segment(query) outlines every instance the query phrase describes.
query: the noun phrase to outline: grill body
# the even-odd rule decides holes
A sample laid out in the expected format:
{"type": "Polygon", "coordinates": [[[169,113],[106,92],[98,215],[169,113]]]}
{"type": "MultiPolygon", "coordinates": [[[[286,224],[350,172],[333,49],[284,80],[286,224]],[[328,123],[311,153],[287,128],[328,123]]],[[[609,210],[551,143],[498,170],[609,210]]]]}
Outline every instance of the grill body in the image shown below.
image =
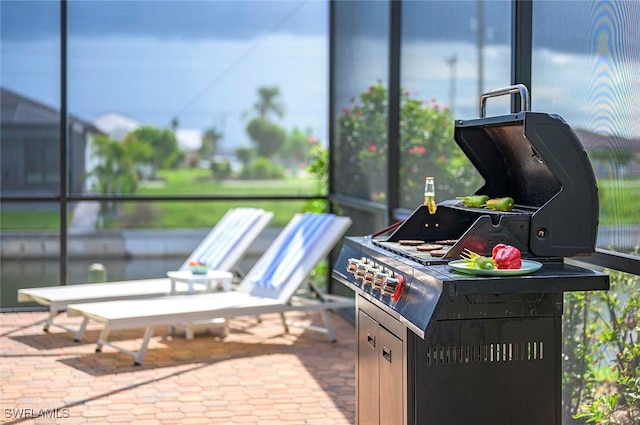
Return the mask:
{"type": "Polygon", "coordinates": [[[560,116],[526,111],[511,115],[456,122],[455,140],[486,181],[476,193],[494,198],[508,196],[515,200],[515,208],[507,213],[466,207],[458,200],[441,201],[432,215],[425,206],[419,206],[403,223],[384,236],[346,237],[332,273],[334,278],[356,292],[357,324],[357,416],[359,424],[458,425],[561,425],[562,317],[564,292],[609,289],[609,275],[565,263],[564,257],[589,254],[594,251],[598,224],[598,196],[593,170],[575,133],[560,116]],[[499,242],[519,247],[523,257],[543,263],[540,269],[527,275],[491,276],[457,273],[449,265],[465,248],[486,256],[499,242]],[[452,241],[445,255],[436,257],[399,243],[406,239],[435,243],[442,240],[452,241]]]}
{"type": "MultiPolygon", "coordinates": [[[[519,424],[524,425],[561,424],[561,361],[560,318],[551,311],[534,317],[486,318],[466,319],[438,322],[423,340],[410,332],[407,343],[409,374],[413,381],[408,383],[409,402],[407,406],[409,412],[413,412],[411,424],[519,424]]],[[[543,310],[554,308],[562,299],[562,295],[554,294],[543,297],[535,304],[543,310]]],[[[504,307],[510,307],[506,301],[504,307]]]]}
{"type": "Polygon", "coordinates": [[[486,277],[454,273],[442,259],[428,266],[380,247],[367,237],[350,237],[345,239],[332,276],[357,292],[357,412],[359,424],[424,424],[471,425],[476,424],[561,425],[561,368],[563,292],[570,291],[608,289],[608,275],[566,264],[562,259],[546,259],[541,270],[531,275],[507,277],[486,277]],[[396,300],[349,272],[349,259],[367,259],[372,266],[383,266],[404,280],[402,295],[396,300]]]}

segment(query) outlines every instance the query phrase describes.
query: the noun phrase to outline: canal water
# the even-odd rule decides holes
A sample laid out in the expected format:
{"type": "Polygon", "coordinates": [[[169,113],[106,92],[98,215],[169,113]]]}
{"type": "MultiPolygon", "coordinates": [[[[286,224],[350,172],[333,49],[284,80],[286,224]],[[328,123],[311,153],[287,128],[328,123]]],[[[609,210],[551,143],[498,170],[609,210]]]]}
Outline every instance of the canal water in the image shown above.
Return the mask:
{"type": "MultiPolygon", "coordinates": [[[[21,288],[48,286],[56,286],[60,284],[60,274],[59,263],[57,259],[41,260],[21,260],[13,259],[9,260],[3,259],[0,263],[0,308],[4,311],[10,311],[17,308],[33,307],[38,304],[25,304],[17,302],[17,291],[21,288]]],[[[115,259],[105,259],[98,262],[106,268],[107,281],[110,281],[165,277],[167,272],[179,268],[184,261],[184,256],[172,258],[115,259]]],[[[98,261],[90,259],[82,259],[80,260],[68,260],[68,284],[88,283],[90,266],[98,261]]]]}

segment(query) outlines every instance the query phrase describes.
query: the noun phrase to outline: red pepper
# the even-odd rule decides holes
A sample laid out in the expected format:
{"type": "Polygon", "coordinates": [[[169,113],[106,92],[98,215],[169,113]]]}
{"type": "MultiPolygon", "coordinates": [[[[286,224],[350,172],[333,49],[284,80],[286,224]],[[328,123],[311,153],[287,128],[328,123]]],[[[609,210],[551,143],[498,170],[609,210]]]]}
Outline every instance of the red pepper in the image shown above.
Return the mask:
{"type": "Polygon", "coordinates": [[[521,253],[519,249],[515,247],[510,245],[499,244],[492,250],[492,254],[496,268],[499,269],[520,269],[522,265],[521,257],[521,253]]]}
{"type": "Polygon", "coordinates": [[[496,254],[499,250],[504,248],[508,246],[507,245],[502,243],[498,244],[492,249],[492,257],[494,257],[495,259],[496,254]]]}

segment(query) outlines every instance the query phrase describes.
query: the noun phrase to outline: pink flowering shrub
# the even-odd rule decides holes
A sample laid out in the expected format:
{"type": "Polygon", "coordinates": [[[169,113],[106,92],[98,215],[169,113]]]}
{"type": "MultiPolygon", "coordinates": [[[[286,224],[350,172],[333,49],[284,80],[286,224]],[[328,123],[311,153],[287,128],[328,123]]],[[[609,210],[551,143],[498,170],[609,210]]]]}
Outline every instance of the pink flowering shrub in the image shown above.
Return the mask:
{"type": "MultiPolygon", "coordinates": [[[[413,209],[423,201],[424,178],[429,175],[436,178],[437,201],[469,194],[482,185],[476,170],[454,141],[454,118],[448,108],[441,106],[433,99],[428,103],[421,100],[409,91],[401,91],[400,133],[400,188],[391,188],[391,190],[400,190],[402,207],[413,209]]],[[[388,146],[387,139],[387,122],[388,99],[387,90],[380,82],[371,86],[357,98],[351,98],[349,107],[344,107],[338,119],[337,134],[338,139],[336,156],[338,174],[343,172],[346,178],[340,179],[339,192],[374,201],[384,201],[386,194],[388,146]]]]}

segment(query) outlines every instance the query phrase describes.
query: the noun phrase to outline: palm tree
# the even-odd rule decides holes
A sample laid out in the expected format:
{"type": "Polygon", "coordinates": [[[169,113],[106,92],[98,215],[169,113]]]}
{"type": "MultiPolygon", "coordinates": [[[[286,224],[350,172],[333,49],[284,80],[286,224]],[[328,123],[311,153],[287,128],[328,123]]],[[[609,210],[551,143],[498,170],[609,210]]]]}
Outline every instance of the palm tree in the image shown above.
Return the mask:
{"type": "Polygon", "coordinates": [[[223,138],[223,134],[214,127],[207,130],[202,137],[201,144],[200,153],[201,157],[205,158],[210,159],[216,154],[218,146],[218,142],[223,138]]]}
{"type": "Polygon", "coordinates": [[[280,93],[279,88],[274,86],[272,87],[258,87],[259,100],[252,107],[252,111],[257,112],[257,116],[251,119],[247,125],[246,130],[250,138],[256,146],[258,156],[268,158],[278,151],[286,138],[286,132],[277,124],[269,119],[268,115],[272,113],[279,117],[284,116],[284,108],[283,104],[276,100],[280,93]]]}
{"type": "Polygon", "coordinates": [[[275,87],[262,87],[258,88],[259,100],[253,105],[253,109],[257,112],[259,117],[266,118],[271,112],[280,118],[284,116],[284,105],[275,99],[281,94],[279,88],[274,86],[275,87]]]}
{"type": "Polygon", "coordinates": [[[177,117],[173,117],[171,120],[170,126],[171,130],[175,132],[178,129],[179,125],[179,121],[177,117]]]}

